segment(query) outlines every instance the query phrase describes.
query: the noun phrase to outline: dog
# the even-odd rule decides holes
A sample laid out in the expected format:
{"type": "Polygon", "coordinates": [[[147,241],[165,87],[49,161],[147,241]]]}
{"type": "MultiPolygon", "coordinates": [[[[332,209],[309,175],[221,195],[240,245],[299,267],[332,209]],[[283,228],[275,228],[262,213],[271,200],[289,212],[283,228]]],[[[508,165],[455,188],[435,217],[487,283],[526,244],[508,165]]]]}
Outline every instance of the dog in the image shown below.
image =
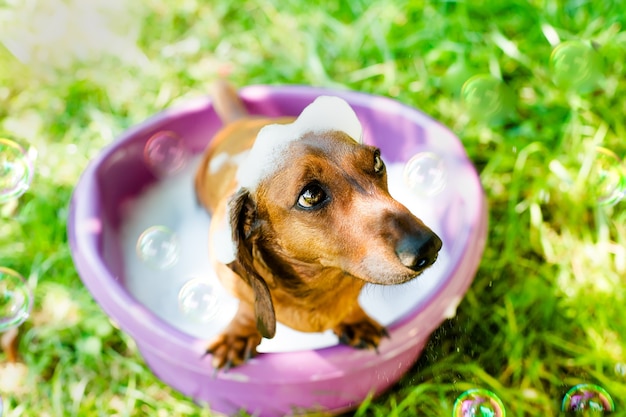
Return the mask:
{"type": "Polygon", "coordinates": [[[237,313],[225,330],[208,344],[207,351],[216,370],[238,366],[257,354],[256,348],[263,338],[273,338],[277,321],[302,332],[321,332],[330,329],[338,336],[340,343],[359,348],[377,349],[381,339],[388,336],[386,329],[365,313],[358,302],[359,293],[366,283],[385,285],[402,284],[416,277],[435,262],[442,243],[439,237],[405,207],[389,195],[386,170],[379,149],[362,143],[362,127],[353,109],[341,98],[322,95],[303,110],[299,117],[269,118],[249,115],[233,87],[224,80],[213,86],[212,102],[224,126],[216,134],[205,150],[195,176],[195,188],[198,200],[212,216],[209,234],[209,256],[221,283],[240,301],[237,313]]]}

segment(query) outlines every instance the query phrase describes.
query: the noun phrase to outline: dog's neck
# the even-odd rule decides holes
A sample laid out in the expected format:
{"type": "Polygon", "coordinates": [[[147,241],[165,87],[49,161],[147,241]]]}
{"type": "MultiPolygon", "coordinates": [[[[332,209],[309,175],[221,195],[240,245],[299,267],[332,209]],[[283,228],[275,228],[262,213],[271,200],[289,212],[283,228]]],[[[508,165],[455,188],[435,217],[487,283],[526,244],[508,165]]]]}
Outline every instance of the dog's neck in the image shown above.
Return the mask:
{"type": "Polygon", "coordinates": [[[273,293],[277,290],[283,291],[298,299],[303,299],[314,297],[319,300],[328,296],[343,288],[347,288],[351,292],[359,293],[365,282],[353,276],[340,268],[326,266],[319,262],[308,262],[295,259],[284,253],[281,248],[271,244],[260,244],[255,247],[255,266],[260,274],[266,281],[273,293]]]}
{"type": "Polygon", "coordinates": [[[337,325],[350,314],[359,308],[358,299],[361,290],[366,282],[351,275],[339,268],[325,266],[319,263],[300,261],[286,258],[281,252],[262,247],[258,247],[254,250],[255,268],[269,286],[277,318],[280,322],[294,329],[309,332],[319,332],[327,330],[337,325]]]}

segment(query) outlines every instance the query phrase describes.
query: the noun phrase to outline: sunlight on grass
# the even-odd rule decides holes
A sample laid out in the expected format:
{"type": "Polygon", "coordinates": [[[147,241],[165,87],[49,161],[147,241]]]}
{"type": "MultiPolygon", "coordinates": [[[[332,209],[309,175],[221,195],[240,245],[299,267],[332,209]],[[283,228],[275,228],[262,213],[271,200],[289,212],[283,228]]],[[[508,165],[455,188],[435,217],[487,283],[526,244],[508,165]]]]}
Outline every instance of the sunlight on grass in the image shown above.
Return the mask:
{"type": "Polygon", "coordinates": [[[27,148],[36,168],[31,188],[18,200],[0,206],[0,265],[21,272],[36,293],[32,317],[20,327],[19,363],[10,364],[0,352],[0,393],[5,408],[3,416],[208,416],[212,413],[160,382],[145,365],[133,341],[110,322],[81,283],[71,262],[65,228],[71,190],[89,161],[122,132],[172,104],[205,94],[211,81],[226,75],[236,84],[303,84],[355,90],[392,97],[422,110],[449,126],[460,138],[480,174],[490,205],[489,239],[477,277],[454,317],[435,332],[419,361],[392,390],[359,406],[356,416],[450,416],[456,398],[471,388],[488,389],[501,399],[509,416],[557,415],[565,392],[579,383],[597,384],[612,394],[618,416],[626,411],[626,314],[626,202],[598,205],[598,191],[593,187],[598,147],[612,151],[624,167],[626,154],[626,17],[619,2],[540,1],[474,2],[350,1],[315,7],[304,1],[209,2],[152,0],[145,2],[56,0],[0,1],[0,137],[12,138],[27,148]],[[467,81],[478,79],[492,87],[468,93],[467,81]],[[506,92],[506,99],[487,95],[494,85],[506,92]],[[488,107],[501,104],[506,109],[489,118],[488,107]]]}

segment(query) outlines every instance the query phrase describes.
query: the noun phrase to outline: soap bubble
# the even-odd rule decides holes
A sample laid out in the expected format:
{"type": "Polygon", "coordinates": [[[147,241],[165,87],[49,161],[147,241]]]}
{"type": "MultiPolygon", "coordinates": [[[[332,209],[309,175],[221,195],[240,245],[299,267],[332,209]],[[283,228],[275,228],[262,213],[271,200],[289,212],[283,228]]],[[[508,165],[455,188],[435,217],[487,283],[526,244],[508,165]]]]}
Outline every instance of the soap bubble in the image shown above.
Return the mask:
{"type": "Polygon", "coordinates": [[[168,131],[163,131],[155,134],[148,140],[144,148],[144,158],[147,164],[157,176],[165,176],[174,174],[180,171],[186,164],[189,158],[189,154],[182,140],[174,132],[168,131]]]}
{"type": "Polygon", "coordinates": [[[144,231],[139,237],[136,248],[139,258],[147,264],[157,269],[165,269],[171,267],[178,261],[179,253],[179,249],[178,240],[174,232],[163,226],[152,226],[144,231]]]}
{"type": "Polygon", "coordinates": [[[22,276],[15,271],[4,267],[0,267],[0,332],[6,331],[18,326],[28,318],[32,307],[32,294],[27,284],[22,276]]]}
{"type": "Polygon", "coordinates": [[[614,404],[613,400],[606,390],[599,386],[592,384],[579,384],[570,389],[565,395],[562,404],[562,411],[567,412],[575,412],[584,415],[604,415],[614,411],[614,404]]]}
{"type": "Polygon", "coordinates": [[[461,394],[456,400],[453,407],[453,417],[505,417],[506,413],[502,401],[491,391],[484,389],[471,389],[461,394]]]}
{"type": "Polygon", "coordinates": [[[578,41],[567,41],[561,43],[554,48],[550,57],[550,66],[554,82],[557,86],[577,90],[581,92],[585,92],[593,90],[597,85],[602,76],[602,65],[599,54],[588,44],[578,41]]]}
{"type": "Polygon", "coordinates": [[[472,117],[483,120],[490,123],[500,123],[507,119],[513,113],[514,107],[514,97],[512,92],[506,84],[501,80],[488,74],[478,74],[466,80],[461,89],[461,95],[467,109],[472,117]]]}
{"type": "Polygon", "coordinates": [[[29,188],[33,175],[33,170],[31,162],[25,149],[13,141],[4,138],[0,138],[0,204],[19,197],[29,188]]]}
{"type": "Polygon", "coordinates": [[[219,305],[219,299],[214,286],[210,281],[200,278],[193,278],[185,283],[179,292],[178,299],[179,310],[188,318],[196,322],[207,322],[214,318],[217,312],[219,305]]]}
{"type": "Polygon", "coordinates": [[[441,78],[441,88],[457,97],[460,95],[463,85],[472,75],[467,65],[463,59],[461,59],[448,67],[448,68],[441,78]]]}
{"type": "Polygon", "coordinates": [[[601,147],[597,147],[592,168],[589,174],[588,182],[590,189],[598,204],[610,206],[618,203],[626,194],[626,169],[618,156],[610,150],[601,147]]]}
{"type": "Polygon", "coordinates": [[[445,163],[439,156],[431,152],[422,152],[411,157],[404,167],[404,180],[406,185],[415,193],[421,196],[428,197],[433,196],[439,193],[445,188],[446,184],[447,173],[445,163]]]}
{"type": "Polygon", "coordinates": [[[615,372],[617,375],[622,377],[626,377],[626,363],[617,363],[615,366],[615,372]]]}

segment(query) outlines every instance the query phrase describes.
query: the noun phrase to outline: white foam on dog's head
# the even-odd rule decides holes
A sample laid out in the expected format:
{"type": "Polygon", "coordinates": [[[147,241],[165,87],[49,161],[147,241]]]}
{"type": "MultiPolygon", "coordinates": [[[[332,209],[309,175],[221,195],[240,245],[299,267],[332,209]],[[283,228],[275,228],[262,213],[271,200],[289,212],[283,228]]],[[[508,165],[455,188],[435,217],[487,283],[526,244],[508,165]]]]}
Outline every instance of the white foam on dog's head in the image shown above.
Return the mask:
{"type": "Polygon", "coordinates": [[[248,155],[247,159],[242,163],[237,172],[237,180],[240,186],[252,191],[265,179],[285,166],[290,161],[286,161],[286,151],[289,145],[303,137],[307,133],[311,132],[315,133],[329,131],[342,131],[360,144],[362,140],[362,127],[354,111],[346,101],[338,97],[330,96],[320,96],[303,110],[299,117],[292,124],[274,124],[263,127],[258,134],[254,144],[248,155]]]}

